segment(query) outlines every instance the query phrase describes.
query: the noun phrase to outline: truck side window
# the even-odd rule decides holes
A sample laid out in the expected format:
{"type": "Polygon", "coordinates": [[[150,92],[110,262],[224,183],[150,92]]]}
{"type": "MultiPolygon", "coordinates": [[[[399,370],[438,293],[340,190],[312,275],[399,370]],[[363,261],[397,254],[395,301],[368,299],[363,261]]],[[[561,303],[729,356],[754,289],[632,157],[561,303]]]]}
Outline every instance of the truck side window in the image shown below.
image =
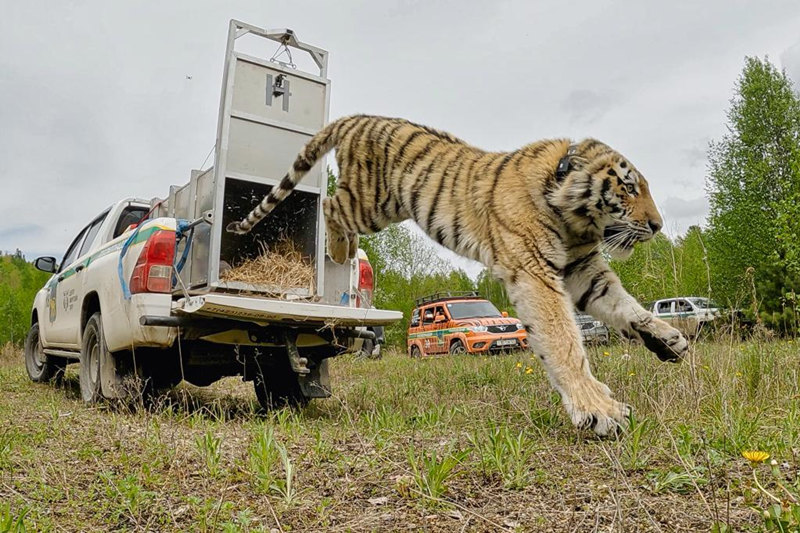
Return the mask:
{"type": "Polygon", "coordinates": [[[662,301],[664,302],[659,302],[657,306],[657,313],[660,314],[669,314],[671,311],[671,301],[662,301]]]}
{"type": "Polygon", "coordinates": [[[682,300],[677,300],[676,303],[676,312],[680,313],[691,312],[693,310],[691,306],[688,301],[682,300]]]}
{"type": "Polygon", "coordinates": [[[443,316],[441,317],[447,318],[444,307],[442,306],[436,306],[434,314],[434,317],[443,316]]]}
{"type": "Polygon", "coordinates": [[[78,257],[78,253],[81,247],[87,228],[83,228],[77,237],[73,241],[65,254],[60,266],[59,272],[61,272],[72,263],[78,257]]]}
{"type": "Polygon", "coordinates": [[[105,219],[105,214],[94,221],[90,226],[88,230],[82,246],[79,253],[78,252],[78,257],[83,256],[91,247],[97,235],[101,226],[105,219]]]}
{"type": "Polygon", "coordinates": [[[423,324],[425,325],[432,324],[434,320],[434,316],[433,309],[431,308],[426,308],[423,312],[423,324]]]}
{"type": "Polygon", "coordinates": [[[131,224],[135,224],[139,222],[143,216],[145,216],[149,210],[148,208],[139,206],[130,206],[125,208],[119,218],[114,231],[112,238],[113,239],[121,235],[131,224]]]}
{"type": "Polygon", "coordinates": [[[410,326],[415,327],[419,326],[420,310],[417,308],[413,310],[411,320],[410,326]]]}

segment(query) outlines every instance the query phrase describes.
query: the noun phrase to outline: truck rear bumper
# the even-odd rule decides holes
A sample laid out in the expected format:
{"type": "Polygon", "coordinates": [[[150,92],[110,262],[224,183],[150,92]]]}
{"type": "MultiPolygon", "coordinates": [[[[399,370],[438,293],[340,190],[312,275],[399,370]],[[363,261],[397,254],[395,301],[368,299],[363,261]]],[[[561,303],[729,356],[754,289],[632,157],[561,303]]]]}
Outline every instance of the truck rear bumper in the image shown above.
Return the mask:
{"type": "Polygon", "coordinates": [[[209,294],[179,299],[174,302],[172,310],[175,315],[221,318],[253,322],[265,325],[279,323],[308,326],[317,325],[321,326],[330,325],[340,327],[373,326],[388,325],[402,318],[402,313],[397,311],[357,308],[306,302],[276,300],[249,296],[245,297],[225,294],[209,294]]]}

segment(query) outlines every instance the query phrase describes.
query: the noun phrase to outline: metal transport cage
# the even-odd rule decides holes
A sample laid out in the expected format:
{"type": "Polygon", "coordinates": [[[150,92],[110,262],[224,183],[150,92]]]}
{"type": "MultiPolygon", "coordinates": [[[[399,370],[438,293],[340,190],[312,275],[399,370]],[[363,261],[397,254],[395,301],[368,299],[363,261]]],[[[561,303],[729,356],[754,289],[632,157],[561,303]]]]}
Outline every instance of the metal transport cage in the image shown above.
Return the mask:
{"type": "Polygon", "coordinates": [[[245,216],[283,178],[300,149],[328,121],[330,80],[326,79],[328,52],[303,42],[290,29],[266,30],[233,19],[229,26],[213,167],[204,171],[193,171],[188,185],[170,187],[169,198],[153,201],[157,216],[168,216],[192,221],[206,215],[212,223],[195,225],[186,262],[181,273],[181,280],[190,292],[225,291],[275,293],[277,288],[220,280],[220,273],[226,268],[259,255],[263,246],[269,247],[286,238],[312,262],[316,273],[314,294],[309,294],[309,287],[280,287],[280,294],[301,297],[318,297],[324,294],[325,251],[324,244],[324,225],[321,202],[326,191],[327,173],[322,164],[315,165],[291,195],[248,235],[236,235],[225,231],[226,225],[245,216]],[[278,61],[263,54],[249,55],[241,50],[239,44],[248,39],[265,50],[277,48],[287,54],[288,62],[278,61]],[[292,61],[291,49],[309,54],[318,72],[299,70],[292,61]]]}

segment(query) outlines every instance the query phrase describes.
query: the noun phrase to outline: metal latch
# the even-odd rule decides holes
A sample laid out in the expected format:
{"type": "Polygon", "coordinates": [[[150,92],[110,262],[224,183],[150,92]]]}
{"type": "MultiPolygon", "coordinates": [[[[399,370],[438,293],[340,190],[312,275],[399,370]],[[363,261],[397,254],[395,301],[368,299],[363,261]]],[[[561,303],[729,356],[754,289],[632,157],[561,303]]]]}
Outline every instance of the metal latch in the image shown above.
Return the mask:
{"type": "Polygon", "coordinates": [[[282,74],[276,76],[273,83],[273,74],[266,74],[266,106],[272,106],[273,97],[282,97],[282,107],[283,111],[288,112],[289,110],[290,82],[286,75],[282,74]]]}

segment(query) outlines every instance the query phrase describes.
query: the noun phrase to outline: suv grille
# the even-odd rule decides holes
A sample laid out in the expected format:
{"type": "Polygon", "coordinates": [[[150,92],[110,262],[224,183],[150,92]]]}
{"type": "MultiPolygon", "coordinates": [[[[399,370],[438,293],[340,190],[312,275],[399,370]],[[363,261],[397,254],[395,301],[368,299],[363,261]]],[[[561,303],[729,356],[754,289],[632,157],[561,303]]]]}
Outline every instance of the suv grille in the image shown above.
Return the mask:
{"type": "Polygon", "coordinates": [[[516,324],[501,324],[499,325],[493,325],[487,326],[488,332],[495,333],[508,333],[515,332],[517,329],[516,324]]]}
{"type": "Polygon", "coordinates": [[[581,329],[586,330],[592,329],[593,327],[593,323],[591,322],[586,322],[581,325],[581,329]]]}

